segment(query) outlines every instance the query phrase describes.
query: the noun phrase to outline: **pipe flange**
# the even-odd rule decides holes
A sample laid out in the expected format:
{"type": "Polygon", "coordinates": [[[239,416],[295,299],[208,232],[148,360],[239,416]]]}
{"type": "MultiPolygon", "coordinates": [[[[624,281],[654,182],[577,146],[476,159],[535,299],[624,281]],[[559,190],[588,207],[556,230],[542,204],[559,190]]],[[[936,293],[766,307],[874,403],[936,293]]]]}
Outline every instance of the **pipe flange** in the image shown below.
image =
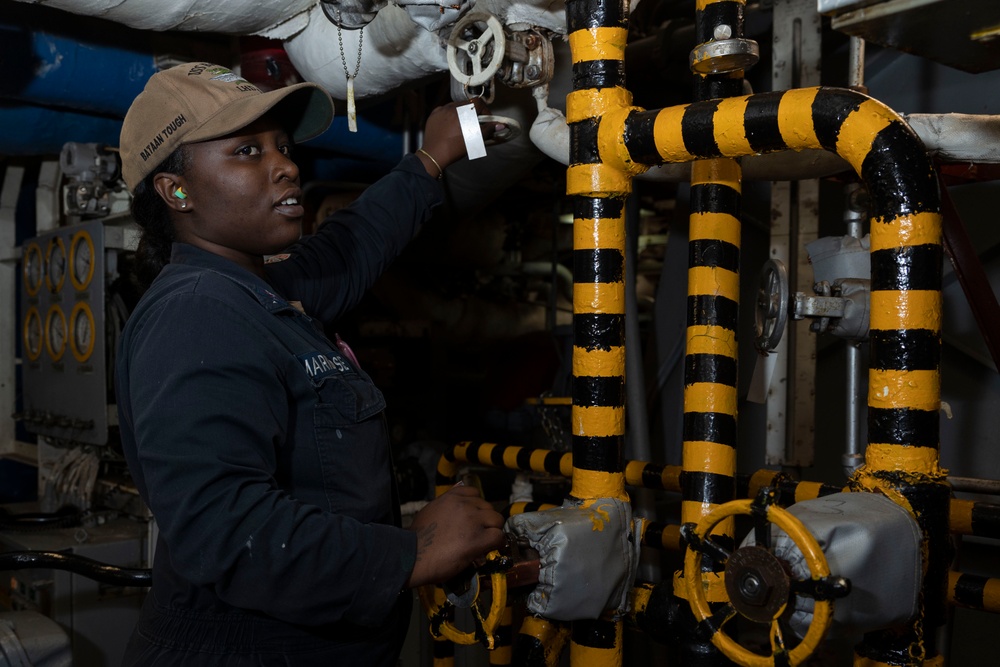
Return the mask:
{"type": "Polygon", "coordinates": [[[725,585],[730,600],[737,612],[756,623],[769,623],[775,618],[779,616],[788,602],[791,588],[790,579],[779,559],[764,547],[756,546],[747,546],[739,549],[732,554],[725,567],[725,585]]]}
{"type": "Polygon", "coordinates": [[[759,46],[756,41],[743,38],[732,38],[710,41],[697,46],[692,51],[689,58],[690,67],[693,72],[704,75],[715,74],[722,74],[749,69],[759,61],[759,46]]]}

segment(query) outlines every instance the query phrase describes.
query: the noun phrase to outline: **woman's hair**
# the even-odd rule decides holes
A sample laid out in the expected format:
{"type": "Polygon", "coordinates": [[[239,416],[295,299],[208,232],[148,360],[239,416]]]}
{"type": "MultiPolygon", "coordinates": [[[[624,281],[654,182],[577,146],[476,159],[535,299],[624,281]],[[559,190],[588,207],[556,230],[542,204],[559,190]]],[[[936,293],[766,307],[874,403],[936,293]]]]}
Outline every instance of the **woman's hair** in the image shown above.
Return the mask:
{"type": "Polygon", "coordinates": [[[185,146],[181,146],[171,154],[136,186],[130,207],[132,216],[142,229],[142,234],[136,252],[136,277],[140,286],[144,290],[160,272],[165,265],[169,263],[172,243],[175,238],[175,233],[167,205],[155,190],[153,183],[155,175],[162,172],[183,175],[188,163],[188,154],[185,146]]]}

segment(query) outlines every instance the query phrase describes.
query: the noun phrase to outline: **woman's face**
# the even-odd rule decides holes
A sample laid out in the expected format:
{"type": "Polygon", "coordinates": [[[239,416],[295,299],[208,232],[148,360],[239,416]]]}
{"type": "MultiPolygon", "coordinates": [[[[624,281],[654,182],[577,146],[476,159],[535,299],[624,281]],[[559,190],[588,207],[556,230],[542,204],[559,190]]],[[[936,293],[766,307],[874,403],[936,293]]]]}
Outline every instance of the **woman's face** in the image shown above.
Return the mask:
{"type": "Polygon", "coordinates": [[[187,145],[189,161],[182,180],[186,196],[186,212],[175,219],[178,240],[204,249],[232,260],[258,274],[262,272],[263,256],[277,253],[299,239],[304,212],[303,194],[299,186],[299,170],[291,158],[291,142],[285,130],[272,118],[265,117],[224,138],[187,145]]]}

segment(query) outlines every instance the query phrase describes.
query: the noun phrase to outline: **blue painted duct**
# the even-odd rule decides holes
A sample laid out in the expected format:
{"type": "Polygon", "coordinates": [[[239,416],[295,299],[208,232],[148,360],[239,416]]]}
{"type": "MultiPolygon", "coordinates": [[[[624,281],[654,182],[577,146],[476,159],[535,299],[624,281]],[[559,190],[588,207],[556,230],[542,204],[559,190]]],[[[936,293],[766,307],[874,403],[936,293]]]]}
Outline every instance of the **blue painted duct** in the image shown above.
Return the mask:
{"type": "MultiPolygon", "coordinates": [[[[21,26],[0,23],[0,63],[5,73],[0,79],[0,155],[33,155],[58,154],[66,142],[91,142],[117,146],[121,123],[131,101],[143,88],[148,79],[157,69],[155,55],[62,36],[21,26]]],[[[358,133],[349,133],[345,117],[337,117],[328,131],[306,144],[312,149],[361,158],[385,165],[395,164],[404,151],[402,131],[388,130],[370,120],[359,118],[358,133]]]]}

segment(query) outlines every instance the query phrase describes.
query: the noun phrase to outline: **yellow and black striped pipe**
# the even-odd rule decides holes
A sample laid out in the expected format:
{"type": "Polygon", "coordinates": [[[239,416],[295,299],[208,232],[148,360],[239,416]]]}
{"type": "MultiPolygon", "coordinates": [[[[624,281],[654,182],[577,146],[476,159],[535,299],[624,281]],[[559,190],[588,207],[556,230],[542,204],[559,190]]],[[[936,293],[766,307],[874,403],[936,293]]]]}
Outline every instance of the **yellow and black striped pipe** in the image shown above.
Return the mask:
{"type": "MultiPolygon", "coordinates": [[[[734,499],[735,485],[737,418],[738,317],[739,283],[741,171],[735,160],[706,160],[695,162],[692,169],[685,373],[682,470],[680,479],[682,492],[681,522],[697,522],[715,507],[734,499]]],[[[733,523],[728,521],[718,529],[719,541],[725,548],[732,548],[733,523]]]]}
{"type": "MultiPolygon", "coordinates": [[[[585,502],[600,498],[629,499],[625,489],[622,451],[624,442],[625,364],[625,199],[631,191],[631,174],[603,163],[598,148],[600,127],[608,111],[631,104],[631,95],[624,87],[624,51],[627,39],[629,3],[619,0],[570,0],[566,2],[567,34],[571,49],[573,90],[567,97],[566,115],[570,136],[570,157],[567,172],[567,193],[573,197],[574,229],[574,334],[571,425],[572,429],[573,472],[570,496],[585,502]]],[[[622,663],[622,621],[603,618],[573,622],[569,658],[574,667],[586,665],[616,666],[622,663]]]]}
{"type": "Polygon", "coordinates": [[[868,445],[865,464],[853,477],[851,489],[884,492],[909,510],[922,528],[928,555],[923,600],[923,615],[913,623],[903,643],[896,632],[867,636],[859,650],[861,659],[910,665],[937,656],[932,629],[944,622],[944,589],[950,550],[948,539],[948,483],[939,462],[941,267],[942,258],[940,197],[933,167],[918,137],[895,112],[872,98],[852,90],[818,87],[706,101],[650,112],[630,109],[602,118],[599,151],[605,165],[638,173],[655,164],[787,150],[826,149],[844,158],[863,179],[871,196],[871,321],[868,445]]]}
{"type": "Polygon", "coordinates": [[[948,601],[957,606],[996,613],[1000,612],[1000,579],[984,577],[976,575],[950,572],[948,579],[948,601]]]}
{"type": "Polygon", "coordinates": [[[570,628],[569,624],[529,615],[525,617],[520,627],[514,648],[514,657],[518,666],[523,667],[557,667],[570,634],[570,628]]]}
{"type": "Polygon", "coordinates": [[[992,538],[1000,538],[1000,505],[988,503],[963,500],[952,498],[950,509],[950,529],[953,534],[992,538]]]}

